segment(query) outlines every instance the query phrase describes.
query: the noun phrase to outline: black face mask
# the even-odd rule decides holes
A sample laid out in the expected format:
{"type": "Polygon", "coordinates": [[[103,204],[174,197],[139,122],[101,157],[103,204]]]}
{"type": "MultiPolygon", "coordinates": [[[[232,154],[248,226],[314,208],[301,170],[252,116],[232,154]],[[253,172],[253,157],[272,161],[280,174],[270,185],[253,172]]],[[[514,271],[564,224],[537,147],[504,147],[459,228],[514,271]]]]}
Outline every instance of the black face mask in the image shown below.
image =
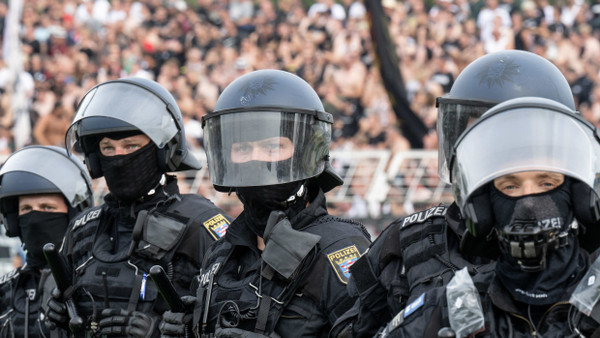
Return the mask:
{"type": "MultiPolygon", "coordinates": [[[[258,236],[262,236],[270,213],[274,210],[280,210],[285,211],[296,206],[302,209],[306,203],[305,198],[298,198],[292,203],[286,201],[298,191],[303,182],[292,182],[278,185],[251,187],[242,187],[236,189],[236,193],[244,206],[244,212],[248,214],[253,223],[250,226],[252,231],[258,236]]],[[[305,190],[303,197],[308,195],[305,190]]]]}
{"type": "Polygon", "coordinates": [[[100,165],[110,192],[113,195],[119,200],[125,202],[131,202],[141,197],[146,194],[152,189],[156,187],[163,173],[158,166],[157,153],[157,147],[153,142],[149,142],[148,144],[132,153],[124,155],[107,156],[99,155],[100,165]]]}
{"type": "Polygon", "coordinates": [[[21,234],[21,239],[27,252],[26,256],[27,266],[40,268],[46,265],[45,259],[43,253],[43,246],[47,243],[53,243],[56,247],[60,247],[66,230],[69,223],[68,213],[48,212],[32,211],[24,215],[18,216],[18,222],[21,234]]]}
{"type": "Polygon", "coordinates": [[[576,237],[569,229],[573,219],[573,212],[570,192],[570,182],[567,178],[562,185],[548,192],[520,197],[507,197],[492,186],[490,197],[501,254],[497,261],[496,270],[498,278],[515,299],[528,304],[537,305],[551,304],[559,300],[564,293],[565,288],[575,282],[585,270],[585,264],[579,253],[579,246],[576,237]],[[558,238],[561,233],[566,236],[558,238]]]}

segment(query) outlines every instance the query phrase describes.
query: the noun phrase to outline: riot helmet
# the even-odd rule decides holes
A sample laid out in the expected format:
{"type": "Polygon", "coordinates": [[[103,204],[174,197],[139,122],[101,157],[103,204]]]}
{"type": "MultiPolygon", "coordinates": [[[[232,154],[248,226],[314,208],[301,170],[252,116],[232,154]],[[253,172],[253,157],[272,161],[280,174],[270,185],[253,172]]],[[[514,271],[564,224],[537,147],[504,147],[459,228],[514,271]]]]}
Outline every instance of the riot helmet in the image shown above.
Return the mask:
{"type": "MultiPolygon", "coordinates": [[[[509,100],[494,106],[468,127],[456,142],[451,159],[451,176],[456,202],[466,219],[469,236],[482,243],[497,239],[500,246],[515,256],[538,255],[551,249],[549,245],[559,246],[562,237],[569,233],[579,233],[579,244],[590,251],[598,248],[597,237],[600,218],[600,134],[594,126],[574,112],[570,107],[549,99],[536,97],[524,97],[509,100]],[[533,194],[530,199],[508,199],[515,219],[510,219],[510,215],[496,215],[493,210],[494,196],[499,195],[493,181],[498,178],[522,172],[550,172],[564,175],[566,181],[549,194],[533,194]],[[538,217],[532,212],[517,221],[515,216],[520,202],[530,203],[537,199],[538,217]],[[546,224],[555,206],[570,216],[550,225],[546,224]],[[568,200],[560,202],[555,194],[561,194],[568,200]],[[498,224],[500,219],[506,219],[506,224],[498,224]],[[533,221],[523,221],[524,217],[533,221]]],[[[486,244],[468,253],[489,256],[490,245],[486,244]]],[[[523,266],[533,268],[527,265],[524,259],[519,259],[523,266]]],[[[478,246],[468,244],[470,250],[478,246]]],[[[527,205],[521,209],[526,213],[527,205]]]]}
{"type": "Polygon", "coordinates": [[[325,192],[343,183],[342,179],[334,172],[329,162],[329,149],[333,119],[332,115],[326,112],[316,92],[308,83],[296,75],[280,70],[258,70],[241,76],[228,85],[218,99],[213,111],[203,118],[204,140],[211,181],[218,191],[227,191],[236,188],[277,185],[304,180],[315,177],[317,182],[325,192]],[[253,156],[261,152],[264,156],[253,156]]]}
{"type": "Polygon", "coordinates": [[[5,227],[7,236],[14,237],[20,236],[20,231],[17,220],[18,214],[18,196],[59,193],[63,195],[68,208],[68,213],[70,218],[74,217],[77,213],[93,205],[93,191],[90,177],[82,161],[73,155],[68,155],[64,148],[53,146],[28,146],[12,154],[4,163],[0,169],[0,216],[5,227]]]}
{"type": "Polygon", "coordinates": [[[148,136],[158,149],[158,165],[163,172],[196,169],[200,169],[200,163],[186,147],[185,134],[181,113],[173,96],[163,87],[155,81],[136,77],[130,77],[105,82],[97,85],[88,91],[77,108],[76,115],[66,135],[66,147],[69,152],[75,147],[79,147],[84,154],[86,164],[93,179],[104,176],[99,163],[98,141],[107,134],[140,132],[148,136]]]}
{"type": "Polygon", "coordinates": [[[471,63],[460,73],[448,94],[437,98],[436,104],[438,108],[437,126],[438,136],[438,174],[444,182],[451,183],[449,175],[449,161],[453,147],[457,139],[470,123],[478,118],[487,110],[500,102],[519,97],[540,97],[550,99],[561,103],[574,111],[575,105],[569,84],[557,67],[547,60],[540,56],[531,52],[515,50],[508,50],[488,54],[481,57],[471,63]]]}

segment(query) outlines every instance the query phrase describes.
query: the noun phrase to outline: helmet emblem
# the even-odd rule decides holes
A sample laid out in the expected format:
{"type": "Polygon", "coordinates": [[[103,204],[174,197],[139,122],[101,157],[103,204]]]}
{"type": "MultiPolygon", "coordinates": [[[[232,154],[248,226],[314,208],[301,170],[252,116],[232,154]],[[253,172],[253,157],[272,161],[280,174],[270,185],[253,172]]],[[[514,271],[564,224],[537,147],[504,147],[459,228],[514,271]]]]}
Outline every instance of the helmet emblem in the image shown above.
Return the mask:
{"type": "Polygon", "coordinates": [[[495,86],[499,87],[503,86],[505,81],[512,82],[514,81],[513,77],[519,73],[519,65],[510,59],[498,58],[500,59],[493,60],[490,64],[477,74],[477,76],[480,80],[479,84],[487,83],[488,88],[495,86]]]}
{"type": "Polygon", "coordinates": [[[267,95],[267,92],[274,90],[275,80],[271,77],[266,77],[262,78],[251,79],[248,83],[243,89],[243,93],[240,99],[240,104],[245,105],[250,104],[257,96],[262,95],[267,95]]]}

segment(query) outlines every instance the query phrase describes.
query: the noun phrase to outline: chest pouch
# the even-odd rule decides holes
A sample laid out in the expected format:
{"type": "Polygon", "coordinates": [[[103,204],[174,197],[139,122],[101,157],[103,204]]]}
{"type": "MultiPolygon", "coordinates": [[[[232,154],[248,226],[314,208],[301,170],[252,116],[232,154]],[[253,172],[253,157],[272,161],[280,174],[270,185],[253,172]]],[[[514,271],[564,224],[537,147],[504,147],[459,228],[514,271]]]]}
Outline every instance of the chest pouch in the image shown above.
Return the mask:
{"type": "Polygon", "coordinates": [[[184,235],[187,229],[187,225],[180,221],[157,212],[143,210],[138,213],[132,236],[133,240],[130,249],[130,255],[135,251],[140,257],[158,260],[163,259],[180,241],[184,235]]]}
{"type": "MultiPolygon", "coordinates": [[[[273,211],[270,215],[264,233],[264,238],[266,245],[262,255],[262,260],[270,267],[282,276],[287,280],[293,279],[297,274],[304,260],[315,247],[320,240],[321,236],[306,232],[298,231],[294,229],[284,213],[280,211],[273,211]]],[[[262,273],[265,278],[269,279],[269,268],[262,273]]]]}

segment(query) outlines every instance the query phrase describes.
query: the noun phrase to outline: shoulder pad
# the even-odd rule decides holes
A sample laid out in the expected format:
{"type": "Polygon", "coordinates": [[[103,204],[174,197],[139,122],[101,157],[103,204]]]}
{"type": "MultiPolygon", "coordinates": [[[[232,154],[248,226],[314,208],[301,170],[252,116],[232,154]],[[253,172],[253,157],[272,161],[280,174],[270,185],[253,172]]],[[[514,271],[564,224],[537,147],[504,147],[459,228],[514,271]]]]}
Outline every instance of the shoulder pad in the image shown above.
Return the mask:
{"type": "Polygon", "coordinates": [[[425,222],[429,218],[441,217],[445,217],[448,208],[444,205],[438,205],[440,206],[435,206],[426,210],[421,211],[405,217],[402,221],[401,228],[404,228],[413,224],[425,222]]]}
{"type": "Polygon", "coordinates": [[[1,285],[11,280],[16,278],[20,275],[19,270],[20,269],[16,269],[9,272],[2,276],[0,276],[0,285],[1,285]]]}
{"type": "Polygon", "coordinates": [[[99,218],[101,214],[102,210],[102,206],[99,206],[92,209],[83,212],[77,216],[78,217],[73,220],[73,225],[72,229],[74,230],[84,225],[90,221],[99,218]]]}

